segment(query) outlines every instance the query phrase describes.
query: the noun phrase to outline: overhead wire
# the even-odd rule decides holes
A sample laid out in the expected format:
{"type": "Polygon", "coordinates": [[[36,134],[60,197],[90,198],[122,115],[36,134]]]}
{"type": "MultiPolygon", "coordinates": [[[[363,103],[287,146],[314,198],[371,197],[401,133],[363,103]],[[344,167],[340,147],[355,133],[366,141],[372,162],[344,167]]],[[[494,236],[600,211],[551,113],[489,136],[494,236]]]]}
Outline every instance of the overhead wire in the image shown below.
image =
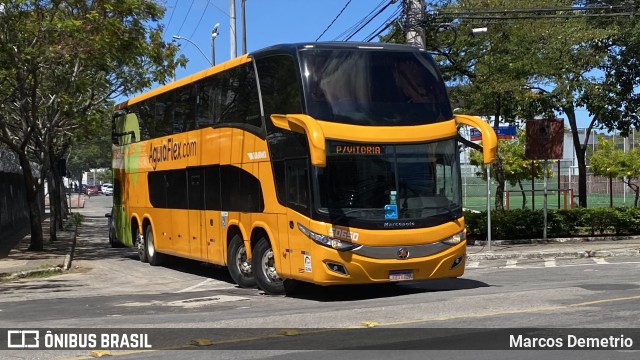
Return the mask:
{"type": "Polygon", "coordinates": [[[206,4],[206,5],[194,29],[189,38],[193,38],[197,30],[201,23],[204,16],[205,15],[209,5],[210,4],[208,0],[206,4]]]}
{"type": "Polygon", "coordinates": [[[354,29],[358,28],[361,24],[368,20],[371,15],[375,13],[380,7],[384,5],[385,2],[390,0],[382,0],[380,3],[363,18],[353,25],[344,31],[333,39],[334,41],[338,41],[347,37],[353,34],[354,29]]]}
{"type": "Polygon", "coordinates": [[[375,30],[362,40],[365,42],[370,42],[381,34],[385,31],[397,21],[400,17],[401,11],[403,11],[399,8],[390,16],[375,30]]]}
{"type": "Polygon", "coordinates": [[[348,0],[344,6],[337,15],[331,22],[324,30],[316,39],[315,41],[318,41],[335,22],[344,11],[351,2],[353,0],[348,0]]]}
{"type": "Polygon", "coordinates": [[[182,28],[184,25],[188,17],[193,5],[195,1],[196,0],[192,0],[188,10],[178,30],[177,35],[180,35],[182,28]]]}
{"type": "Polygon", "coordinates": [[[381,9],[373,16],[367,21],[363,24],[355,31],[353,32],[351,36],[347,37],[345,41],[348,41],[359,32],[366,26],[374,19],[378,16],[392,4],[395,2],[391,0],[381,9]]]}
{"type": "Polygon", "coordinates": [[[173,7],[171,12],[170,17],[166,26],[163,30],[162,36],[164,37],[164,36],[172,21],[173,16],[175,12],[175,10],[177,6],[177,0],[176,0],[176,4],[173,7]]]}

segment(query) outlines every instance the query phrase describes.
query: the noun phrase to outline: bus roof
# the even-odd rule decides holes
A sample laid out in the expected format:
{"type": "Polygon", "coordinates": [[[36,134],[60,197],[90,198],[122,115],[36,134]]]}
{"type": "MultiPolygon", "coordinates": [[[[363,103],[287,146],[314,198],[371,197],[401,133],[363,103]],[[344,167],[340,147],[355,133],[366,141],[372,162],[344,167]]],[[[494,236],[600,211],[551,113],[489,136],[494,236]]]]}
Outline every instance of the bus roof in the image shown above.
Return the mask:
{"type": "Polygon", "coordinates": [[[276,53],[294,53],[300,50],[313,48],[318,49],[371,49],[395,51],[409,51],[424,52],[424,50],[410,45],[383,43],[351,42],[307,42],[304,43],[278,44],[249,53],[227,61],[159,87],[129,99],[115,106],[113,110],[121,110],[131,105],[201,79],[211,75],[237,66],[250,61],[252,57],[258,58],[262,56],[267,56],[276,53]]]}
{"type": "Polygon", "coordinates": [[[246,54],[214,66],[172,82],[156,88],[127,100],[114,106],[114,110],[120,110],[139,102],[153,97],[163,93],[196,81],[211,75],[237,66],[244,63],[251,61],[248,55],[246,54]]]}

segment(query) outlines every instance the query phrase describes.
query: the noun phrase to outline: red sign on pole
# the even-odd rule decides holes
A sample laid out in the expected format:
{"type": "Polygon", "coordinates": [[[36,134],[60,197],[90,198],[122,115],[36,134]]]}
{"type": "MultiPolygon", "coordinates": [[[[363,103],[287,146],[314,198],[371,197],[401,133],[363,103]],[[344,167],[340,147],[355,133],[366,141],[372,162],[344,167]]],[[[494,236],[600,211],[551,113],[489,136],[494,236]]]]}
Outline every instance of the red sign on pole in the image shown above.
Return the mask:
{"type": "Polygon", "coordinates": [[[525,158],[532,160],[562,159],[564,132],[564,123],[563,119],[543,119],[539,120],[529,120],[526,124],[526,135],[525,158]]]}

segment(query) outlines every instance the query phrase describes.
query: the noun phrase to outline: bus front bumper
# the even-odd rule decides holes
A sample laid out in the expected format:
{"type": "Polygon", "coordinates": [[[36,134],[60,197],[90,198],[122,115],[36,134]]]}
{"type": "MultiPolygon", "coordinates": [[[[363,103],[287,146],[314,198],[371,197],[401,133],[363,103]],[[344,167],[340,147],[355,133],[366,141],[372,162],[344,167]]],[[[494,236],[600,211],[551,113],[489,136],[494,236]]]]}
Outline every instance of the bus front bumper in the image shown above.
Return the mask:
{"type": "Polygon", "coordinates": [[[432,255],[420,257],[411,257],[411,253],[404,251],[402,247],[398,245],[398,257],[394,259],[386,259],[367,257],[350,252],[339,252],[335,250],[318,246],[311,252],[313,256],[309,259],[305,259],[306,264],[299,268],[295,278],[321,285],[382,283],[392,283],[406,281],[417,281],[442,278],[455,278],[463,275],[466,261],[466,241],[457,244],[432,255]]]}

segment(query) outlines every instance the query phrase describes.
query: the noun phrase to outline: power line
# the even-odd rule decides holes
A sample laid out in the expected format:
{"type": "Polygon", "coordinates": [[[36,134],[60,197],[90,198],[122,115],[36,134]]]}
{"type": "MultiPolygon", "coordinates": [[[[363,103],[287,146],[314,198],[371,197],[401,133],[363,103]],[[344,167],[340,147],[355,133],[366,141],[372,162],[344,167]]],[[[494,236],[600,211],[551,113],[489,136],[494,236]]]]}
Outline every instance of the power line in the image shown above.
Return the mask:
{"type": "Polygon", "coordinates": [[[355,29],[363,23],[377,10],[388,0],[382,0],[378,5],[363,18],[333,39],[335,42],[335,40],[339,40],[341,38],[345,38],[353,34],[353,30],[355,29]]]}
{"type": "Polygon", "coordinates": [[[372,17],[361,26],[350,36],[345,40],[348,41],[360,31],[374,19],[378,16],[392,4],[395,2],[393,1],[394,0],[390,1],[372,17]]]}
{"type": "Polygon", "coordinates": [[[163,31],[162,35],[164,36],[171,23],[175,10],[177,6],[177,0],[176,0],[176,4],[173,7],[171,12],[170,17],[166,26],[163,31]]]}
{"type": "Polygon", "coordinates": [[[351,2],[353,0],[348,0],[347,2],[341,10],[337,15],[325,29],[316,39],[315,41],[318,41],[326,32],[334,23],[344,11],[351,2]]]}
{"type": "Polygon", "coordinates": [[[208,1],[204,9],[196,26],[190,36],[190,38],[193,38],[194,35],[200,25],[203,18],[206,13],[207,10],[210,3],[208,1]]]}
{"type": "Polygon", "coordinates": [[[210,0],[208,0],[209,5],[210,4],[221,12],[228,17],[230,17],[229,13],[227,12],[223,9],[216,5],[210,0]]]}
{"type": "Polygon", "coordinates": [[[381,34],[385,31],[397,21],[401,12],[401,9],[397,9],[389,18],[387,18],[383,24],[371,33],[362,41],[366,42],[370,42],[381,34]]]}
{"type": "Polygon", "coordinates": [[[189,14],[195,1],[196,0],[192,0],[188,10],[181,24],[177,33],[179,35],[181,32],[181,30],[188,17],[189,14]]]}

